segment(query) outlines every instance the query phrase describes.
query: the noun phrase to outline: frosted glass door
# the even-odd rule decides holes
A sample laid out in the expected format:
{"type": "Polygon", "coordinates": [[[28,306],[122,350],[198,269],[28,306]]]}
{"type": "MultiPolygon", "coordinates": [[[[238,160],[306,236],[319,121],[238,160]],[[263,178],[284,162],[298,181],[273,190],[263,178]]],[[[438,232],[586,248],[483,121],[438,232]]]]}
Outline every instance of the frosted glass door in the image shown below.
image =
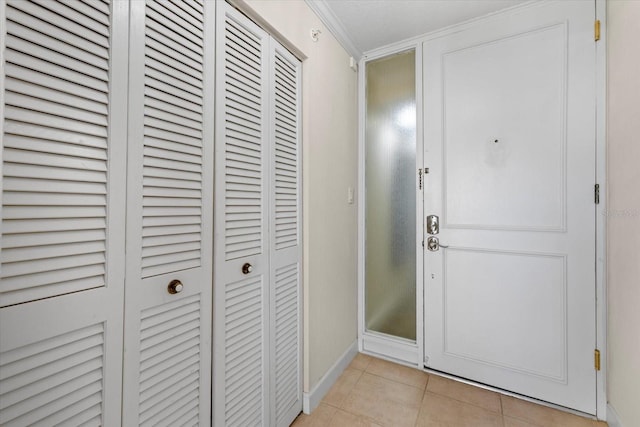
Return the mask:
{"type": "Polygon", "coordinates": [[[365,312],[366,330],[416,340],[416,198],[415,193],[416,153],[416,109],[415,50],[368,62],[366,66],[365,195],[365,312]]]}

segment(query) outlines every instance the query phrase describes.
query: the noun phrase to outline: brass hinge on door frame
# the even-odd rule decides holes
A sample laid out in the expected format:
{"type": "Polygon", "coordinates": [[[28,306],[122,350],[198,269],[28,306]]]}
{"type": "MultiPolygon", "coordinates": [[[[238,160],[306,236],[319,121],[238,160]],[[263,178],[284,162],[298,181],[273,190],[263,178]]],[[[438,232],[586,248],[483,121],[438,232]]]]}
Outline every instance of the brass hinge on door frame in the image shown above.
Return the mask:
{"type": "Polygon", "coordinates": [[[600,20],[596,20],[594,24],[594,37],[595,41],[599,41],[600,40],[601,32],[601,24],[600,20]]]}
{"type": "Polygon", "coordinates": [[[594,352],[594,366],[596,371],[600,371],[601,367],[600,351],[597,349],[595,349],[594,352]]]}
{"type": "Polygon", "coordinates": [[[594,189],[594,200],[595,204],[599,204],[600,202],[600,188],[599,184],[595,184],[594,189]]]}

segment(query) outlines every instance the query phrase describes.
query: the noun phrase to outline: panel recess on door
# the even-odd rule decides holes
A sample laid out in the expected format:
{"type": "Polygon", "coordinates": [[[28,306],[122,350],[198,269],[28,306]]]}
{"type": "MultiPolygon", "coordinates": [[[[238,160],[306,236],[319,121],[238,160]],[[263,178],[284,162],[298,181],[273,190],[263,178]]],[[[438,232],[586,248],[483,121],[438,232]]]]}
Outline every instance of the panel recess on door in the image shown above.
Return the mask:
{"type": "Polygon", "coordinates": [[[107,5],[94,4],[90,5],[91,19],[73,8],[81,5],[72,3],[70,7],[52,2],[41,5],[24,1],[11,1],[6,6],[7,24],[5,60],[5,115],[3,143],[3,173],[0,305],[9,305],[104,286],[106,269],[109,91],[109,63],[110,9],[107,5]],[[55,11],[66,16],[57,16],[55,11]]]}
{"type": "Polygon", "coordinates": [[[562,382],[566,382],[566,348],[567,344],[566,315],[567,306],[566,257],[562,255],[457,249],[448,249],[444,255],[444,274],[447,288],[444,297],[444,350],[448,355],[475,360],[482,363],[520,371],[527,374],[540,376],[562,382]],[[500,340],[491,339],[492,336],[501,336],[500,340]],[[529,327],[535,324],[536,329],[529,327]]]}
{"type": "Polygon", "coordinates": [[[142,278],[201,266],[203,126],[203,75],[204,65],[203,42],[203,6],[193,2],[169,2],[147,1],[146,13],[145,62],[143,201],[142,278]],[[184,11],[176,7],[181,7],[190,14],[189,19],[183,17],[184,11]]]}
{"type": "Polygon", "coordinates": [[[104,367],[104,323],[97,323],[92,325],[69,331],[63,334],[36,342],[7,351],[0,351],[0,380],[2,384],[0,391],[0,424],[4,426],[32,425],[37,422],[43,422],[49,425],[63,424],[74,425],[102,425],[102,414],[104,367]]]}
{"type": "Polygon", "coordinates": [[[263,128],[263,86],[261,50],[261,40],[255,35],[231,18],[227,18],[225,32],[225,116],[225,213],[225,247],[226,259],[229,260],[261,254],[263,250],[262,246],[263,234],[262,225],[264,204],[262,192],[263,186],[263,128]]]}
{"type": "Polygon", "coordinates": [[[225,340],[224,347],[226,364],[224,373],[225,381],[225,400],[224,417],[227,425],[233,426],[252,425],[260,425],[263,417],[263,388],[262,383],[263,373],[264,329],[263,320],[264,316],[263,305],[263,283],[259,277],[244,280],[226,285],[225,296],[226,312],[225,321],[225,340]]]}
{"type": "Polygon", "coordinates": [[[200,326],[201,320],[199,294],[194,296],[147,309],[143,311],[141,319],[140,396],[140,425],[157,426],[160,422],[166,425],[194,423],[198,425],[198,418],[200,371],[200,326]],[[176,403],[172,403],[170,413],[166,413],[166,404],[178,393],[176,403]]]}
{"type": "Polygon", "coordinates": [[[566,69],[567,55],[566,25],[564,23],[443,54],[443,60],[444,166],[444,220],[449,227],[538,230],[563,230],[565,226],[566,122],[565,116],[566,98],[566,69]],[[531,200],[537,201],[533,210],[528,204],[531,200]],[[517,54],[525,50],[527,55],[517,54]]]}

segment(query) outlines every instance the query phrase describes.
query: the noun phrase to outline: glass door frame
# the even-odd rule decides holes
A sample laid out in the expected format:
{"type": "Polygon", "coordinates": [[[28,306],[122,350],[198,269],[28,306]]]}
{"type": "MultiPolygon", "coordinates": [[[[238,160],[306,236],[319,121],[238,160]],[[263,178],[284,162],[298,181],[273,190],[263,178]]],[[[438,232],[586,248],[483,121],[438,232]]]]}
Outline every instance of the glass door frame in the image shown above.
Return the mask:
{"type": "Polygon", "coordinates": [[[367,52],[360,59],[358,69],[358,190],[358,348],[361,352],[396,361],[423,369],[424,347],[424,303],[423,294],[424,273],[423,240],[423,229],[422,220],[424,212],[423,192],[420,180],[424,180],[423,133],[423,98],[422,75],[423,62],[422,57],[422,41],[409,41],[404,43],[367,52]],[[415,177],[416,211],[415,225],[416,241],[416,341],[409,340],[367,330],[365,318],[365,211],[366,206],[365,157],[366,105],[366,66],[369,62],[412,50],[415,52],[416,117],[416,152],[415,177]],[[419,175],[419,168],[423,172],[422,176],[419,175]]]}

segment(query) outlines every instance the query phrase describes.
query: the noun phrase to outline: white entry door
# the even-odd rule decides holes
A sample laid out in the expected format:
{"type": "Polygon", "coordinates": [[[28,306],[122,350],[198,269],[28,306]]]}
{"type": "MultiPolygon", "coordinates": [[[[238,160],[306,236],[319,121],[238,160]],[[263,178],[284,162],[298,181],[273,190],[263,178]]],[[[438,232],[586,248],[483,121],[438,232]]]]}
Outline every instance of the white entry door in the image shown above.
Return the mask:
{"type": "Polygon", "coordinates": [[[425,215],[439,216],[439,234],[428,234],[425,227],[425,360],[427,367],[592,414],[596,408],[596,373],[594,368],[595,324],[595,85],[594,4],[582,1],[541,2],[494,17],[455,34],[424,43],[425,168],[425,215]],[[434,251],[429,250],[428,237],[438,238],[441,246],[434,251]]]}

